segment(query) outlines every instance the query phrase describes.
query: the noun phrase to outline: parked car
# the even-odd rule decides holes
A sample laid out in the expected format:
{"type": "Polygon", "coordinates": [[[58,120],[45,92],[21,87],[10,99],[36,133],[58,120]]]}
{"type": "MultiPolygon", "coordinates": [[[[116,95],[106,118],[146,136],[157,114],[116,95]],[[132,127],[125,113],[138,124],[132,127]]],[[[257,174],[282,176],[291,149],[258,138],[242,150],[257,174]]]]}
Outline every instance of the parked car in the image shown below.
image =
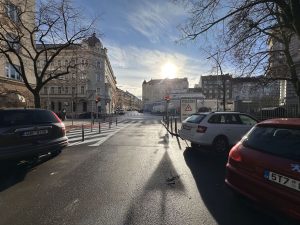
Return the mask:
{"type": "Polygon", "coordinates": [[[54,112],[40,109],[4,109],[0,111],[0,160],[9,159],[15,159],[33,157],[50,152],[55,155],[59,154],[62,148],[68,145],[68,140],[66,136],[65,126],[54,112]]]}
{"type": "Polygon", "coordinates": [[[243,113],[235,112],[207,112],[205,113],[198,113],[191,116],[182,122],[182,126],[179,132],[180,137],[187,140],[191,142],[192,147],[197,147],[198,145],[202,145],[213,146],[213,149],[218,152],[223,152],[229,150],[229,147],[237,143],[258,121],[254,118],[249,115],[243,113]]]}
{"type": "Polygon", "coordinates": [[[230,151],[226,168],[227,172],[225,182],[236,192],[262,204],[281,211],[299,220],[300,222],[300,129],[300,119],[274,119],[264,121],[258,124],[236,145],[230,151]]]}

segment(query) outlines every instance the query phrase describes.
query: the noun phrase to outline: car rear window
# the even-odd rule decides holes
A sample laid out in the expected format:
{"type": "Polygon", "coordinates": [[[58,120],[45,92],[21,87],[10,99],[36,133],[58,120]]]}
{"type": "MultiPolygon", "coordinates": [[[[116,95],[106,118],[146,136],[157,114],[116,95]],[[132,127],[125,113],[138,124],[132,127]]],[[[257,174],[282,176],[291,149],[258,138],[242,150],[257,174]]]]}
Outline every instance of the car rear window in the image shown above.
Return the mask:
{"type": "Polygon", "coordinates": [[[55,123],[59,122],[58,120],[52,112],[44,110],[3,110],[5,111],[0,111],[0,127],[6,127],[22,125],[40,124],[43,123],[55,123]]]}
{"type": "Polygon", "coordinates": [[[198,123],[197,124],[201,122],[201,121],[207,116],[203,114],[199,114],[197,115],[193,115],[187,118],[184,122],[194,123],[198,123]]]}
{"type": "Polygon", "coordinates": [[[244,146],[252,148],[256,150],[261,151],[280,156],[296,160],[296,159],[300,159],[300,129],[298,128],[277,127],[261,126],[257,126],[252,129],[245,138],[243,142],[244,146]]]}

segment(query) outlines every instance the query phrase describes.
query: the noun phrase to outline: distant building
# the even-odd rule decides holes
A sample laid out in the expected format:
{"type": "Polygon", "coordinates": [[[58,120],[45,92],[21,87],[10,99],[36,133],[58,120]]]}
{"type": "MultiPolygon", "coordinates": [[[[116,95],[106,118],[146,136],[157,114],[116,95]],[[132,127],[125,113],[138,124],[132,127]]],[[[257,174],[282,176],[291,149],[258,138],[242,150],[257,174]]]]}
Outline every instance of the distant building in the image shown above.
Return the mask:
{"type": "MultiPolygon", "coordinates": [[[[0,54],[0,107],[34,107],[34,102],[32,93],[26,88],[22,78],[19,72],[8,61],[4,55],[0,54]]],[[[35,0],[29,0],[25,1],[21,0],[9,0],[0,2],[1,26],[1,34],[5,34],[13,36],[15,31],[11,30],[14,26],[18,26],[18,13],[24,12],[22,15],[22,22],[28,24],[27,26],[30,27],[30,24],[34,24],[35,19],[33,14],[35,6],[35,0]]],[[[36,82],[35,77],[32,71],[32,66],[30,60],[29,60],[25,68],[27,77],[27,79],[32,86],[34,86],[36,82]]],[[[27,49],[31,49],[30,37],[28,32],[23,32],[25,36],[21,38],[22,43],[27,49]]],[[[20,66],[16,58],[12,57],[13,63],[18,69],[20,66]]],[[[22,49],[19,49],[24,56],[29,56],[28,52],[22,51],[22,49]]],[[[15,49],[21,46],[15,43],[14,43],[15,49]]],[[[2,45],[3,44],[7,44],[3,41],[0,41],[2,45]]]]}
{"type": "Polygon", "coordinates": [[[228,74],[223,74],[225,75],[204,75],[200,77],[200,82],[199,82],[206,99],[221,99],[223,96],[223,88],[225,84],[225,91],[226,99],[232,99],[232,76],[228,74]]]}
{"type": "Polygon", "coordinates": [[[152,79],[149,81],[144,81],[142,85],[142,92],[143,106],[144,110],[149,111],[151,111],[154,103],[163,100],[165,96],[169,95],[172,93],[183,93],[187,92],[187,91],[189,87],[188,79],[186,78],[175,78],[173,79],[152,79]]]}
{"type": "Polygon", "coordinates": [[[142,100],[137,97],[129,92],[128,91],[124,91],[118,88],[117,89],[117,98],[116,107],[117,109],[132,110],[140,110],[142,107],[142,100]]]}
{"type": "Polygon", "coordinates": [[[263,101],[261,100],[271,101],[269,100],[279,103],[279,91],[280,93],[279,86],[279,81],[275,81],[266,83],[265,84],[261,81],[263,81],[263,77],[259,76],[260,77],[244,77],[232,78],[232,98],[234,101],[241,100],[247,100],[245,101],[254,100],[258,100],[263,101]]]}
{"type": "Polygon", "coordinates": [[[88,112],[111,113],[115,111],[117,95],[116,79],[107,54],[107,49],[102,44],[95,34],[84,40],[79,44],[68,47],[70,48],[65,49],[57,56],[55,61],[50,65],[50,70],[55,70],[61,67],[70,65],[70,61],[77,65],[69,74],[55,80],[50,81],[40,92],[43,107],[58,112],[65,108],[68,115],[73,115],[76,117],[81,114],[88,112]],[[96,107],[96,99],[100,100],[96,107]]]}

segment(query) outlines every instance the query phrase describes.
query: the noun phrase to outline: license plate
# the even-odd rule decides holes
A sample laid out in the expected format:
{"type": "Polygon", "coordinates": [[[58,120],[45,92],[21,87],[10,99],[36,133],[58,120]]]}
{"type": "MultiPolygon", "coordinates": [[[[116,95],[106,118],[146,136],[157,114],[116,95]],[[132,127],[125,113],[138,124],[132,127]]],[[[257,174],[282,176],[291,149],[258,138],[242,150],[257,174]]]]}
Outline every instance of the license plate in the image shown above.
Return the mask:
{"type": "Polygon", "coordinates": [[[300,181],[293,179],[277,173],[275,173],[271,171],[266,170],[264,173],[264,178],[266,178],[268,180],[279,184],[290,188],[295,190],[300,191],[300,181]]]}
{"type": "Polygon", "coordinates": [[[30,136],[43,135],[48,134],[48,130],[37,130],[35,131],[27,131],[23,133],[23,136],[27,137],[30,136]]]}
{"type": "Polygon", "coordinates": [[[183,129],[187,130],[191,130],[191,127],[189,126],[183,125],[183,129]]]}

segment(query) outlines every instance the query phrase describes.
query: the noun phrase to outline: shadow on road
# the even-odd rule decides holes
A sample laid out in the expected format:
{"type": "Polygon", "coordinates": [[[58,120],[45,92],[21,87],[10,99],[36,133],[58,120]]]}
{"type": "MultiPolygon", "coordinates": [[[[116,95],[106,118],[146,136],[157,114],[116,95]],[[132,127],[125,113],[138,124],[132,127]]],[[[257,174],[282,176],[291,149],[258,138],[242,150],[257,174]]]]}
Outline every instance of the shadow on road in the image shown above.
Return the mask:
{"type": "Polygon", "coordinates": [[[225,167],[227,160],[227,156],[223,155],[218,155],[204,148],[198,149],[186,148],[184,155],[185,160],[192,173],[203,201],[208,209],[219,225],[233,225],[231,224],[239,225],[268,225],[266,224],[275,225],[284,224],[286,223],[281,223],[280,219],[275,219],[255,208],[253,203],[245,199],[238,199],[224,183],[225,173],[225,167]]]}
{"type": "Polygon", "coordinates": [[[24,160],[18,161],[4,161],[0,162],[0,192],[1,192],[20,182],[22,182],[25,178],[27,173],[33,169],[40,164],[43,163],[51,158],[51,157],[50,153],[49,155],[45,155],[37,159],[24,160]]]}
{"type": "Polygon", "coordinates": [[[142,224],[156,224],[161,225],[168,224],[168,216],[166,215],[167,207],[167,202],[170,201],[170,197],[171,193],[185,193],[185,188],[169,156],[167,150],[163,156],[161,160],[144,187],[142,192],[136,200],[132,202],[127,213],[126,218],[123,224],[125,225],[142,224]]]}

